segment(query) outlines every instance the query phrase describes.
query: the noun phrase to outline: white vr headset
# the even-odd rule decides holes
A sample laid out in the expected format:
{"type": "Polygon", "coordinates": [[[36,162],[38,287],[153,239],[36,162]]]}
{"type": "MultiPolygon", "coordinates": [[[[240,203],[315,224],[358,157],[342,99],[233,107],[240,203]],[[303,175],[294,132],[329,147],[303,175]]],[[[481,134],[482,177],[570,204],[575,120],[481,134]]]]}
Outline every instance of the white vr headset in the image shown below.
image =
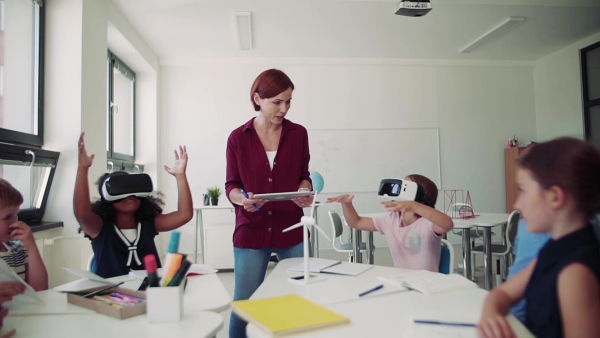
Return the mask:
{"type": "Polygon", "coordinates": [[[382,179],[378,191],[378,195],[386,200],[407,201],[415,201],[431,207],[434,207],[433,203],[430,198],[426,195],[422,186],[414,182],[406,180],[396,179],[382,179]]]}
{"type": "Polygon", "coordinates": [[[130,196],[141,197],[146,197],[150,196],[153,190],[153,186],[152,181],[149,175],[144,173],[140,174],[128,174],[109,176],[103,183],[101,189],[101,196],[103,200],[110,202],[115,202],[126,198],[130,196]]]}

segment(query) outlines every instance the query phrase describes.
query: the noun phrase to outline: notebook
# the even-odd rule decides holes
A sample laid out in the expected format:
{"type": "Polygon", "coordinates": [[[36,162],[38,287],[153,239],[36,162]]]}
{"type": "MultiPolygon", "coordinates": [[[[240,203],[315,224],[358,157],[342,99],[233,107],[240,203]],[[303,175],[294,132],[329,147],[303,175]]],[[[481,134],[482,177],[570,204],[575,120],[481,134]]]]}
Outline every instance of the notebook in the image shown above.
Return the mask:
{"type": "Polygon", "coordinates": [[[349,323],[350,319],[298,295],[285,295],[274,297],[250,300],[242,300],[232,302],[232,311],[245,320],[254,324],[271,337],[276,337],[302,331],[349,323]]]}
{"type": "Polygon", "coordinates": [[[457,274],[448,274],[450,275],[424,270],[416,270],[393,276],[381,276],[377,277],[384,282],[406,287],[426,294],[431,294],[449,291],[462,288],[473,287],[478,287],[477,284],[457,274]]]}
{"type": "MultiPolygon", "coordinates": [[[[341,261],[337,260],[324,259],[318,258],[314,258],[310,257],[309,260],[309,272],[316,273],[320,273],[325,269],[341,263],[341,261]]],[[[304,272],[304,262],[301,263],[296,265],[289,268],[288,267],[288,271],[293,271],[304,272]]]]}

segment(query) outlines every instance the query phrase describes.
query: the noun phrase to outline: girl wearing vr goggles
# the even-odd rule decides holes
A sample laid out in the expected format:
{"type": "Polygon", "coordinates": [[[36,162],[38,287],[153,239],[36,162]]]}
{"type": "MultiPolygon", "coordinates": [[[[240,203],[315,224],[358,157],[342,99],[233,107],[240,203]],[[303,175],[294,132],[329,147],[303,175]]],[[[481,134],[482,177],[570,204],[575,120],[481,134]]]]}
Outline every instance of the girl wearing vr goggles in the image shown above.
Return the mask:
{"type": "Polygon", "coordinates": [[[514,207],[519,210],[529,231],[535,233],[549,232],[552,236],[539,252],[537,257],[529,265],[499,287],[490,292],[484,303],[478,333],[483,337],[514,337],[515,335],[505,317],[510,307],[522,298],[526,299],[525,314],[525,326],[537,337],[600,337],[600,246],[597,220],[592,217],[600,211],[600,151],[590,143],[565,137],[531,146],[517,161],[516,179],[518,194],[514,207]]]}
{"type": "Polygon", "coordinates": [[[85,146],[83,131],[79,139],[79,161],[75,185],[74,200],[73,199],[75,216],[86,236],[91,239],[96,265],[96,274],[105,278],[128,274],[130,269],[137,270],[144,269],[141,259],[148,254],[153,254],[160,268],[160,262],[154,239],[158,232],[164,232],[176,229],[190,221],[193,216],[192,198],[186,175],[188,156],[185,146],[179,148],[179,152],[175,149],[175,162],[172,167],[164,166],[165,170],[176,178],[178,189],[178,210],[163,215],[162,210],[163,201],[159,198],[151,196],[152,184],[150,177],[146,174],[129,174],[123,171],[103,174],[97,182],[101,199],[91,204],[88,183],[88,172],[95,155],[88,155],[85,146]]]}
{"type": "Polygon", "coordinates": [[[438,272],[441,253],[441,237],[453,228],[453,223],[450,217],[434,208],[437,198],[438,190],[435,184],[425,176],[413,174],[408,176],[404,179],[418,184],[426,196],[418,201],[387,201],[380,203],[391,213],[375,217],[360,217],[351,203],[355,195],[343,195],[327,199],[327,203],[338,202],[342,204],[343,213],[347,223],[351,227],[366,231],[377,231],[386,237],[394,263],[394,267],[412,269],[425,269],[431,271],[438,272]]]}

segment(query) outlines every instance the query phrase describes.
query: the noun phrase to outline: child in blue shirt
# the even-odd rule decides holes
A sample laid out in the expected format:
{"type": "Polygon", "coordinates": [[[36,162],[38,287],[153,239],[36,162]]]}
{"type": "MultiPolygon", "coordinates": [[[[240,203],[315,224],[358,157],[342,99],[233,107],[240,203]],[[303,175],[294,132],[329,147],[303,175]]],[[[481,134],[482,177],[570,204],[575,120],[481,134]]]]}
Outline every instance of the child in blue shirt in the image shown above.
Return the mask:
{"type": "MultiPolygon", "coordinates": [[[[178,189],[178,210],[163,215],[161,206],[164,201],[154,196],[143,197],[131,196],[115,201],[108,201],[104,197],[91,204],[88,184],[88,170],[94,160],[94,155],[88,155],[85,146],[83,131],[79,139],[79,161],[76,179],[73,204],[75,215],[85,235],[91,239],[96,265],[95,273],[105,278],[128,274],[129,270],[144,269],[142,260],[145,255],[151,254],[155,256],[158,266],[160,266],[160,260],[153,238],[160,232],[170,231],[176,229],[190,221],[193,215],[192,197],[186,175],[186,169],[188,158],[185,146],[179,148],[179,152],[175,151],[175,162],[173,167],[164,166],[165,170],[176,178],[178,189]]],[[[100,194],[103,197],[102,188],[105,180],[112,176],[129,174],[125,172],[115,172],[102,175],[97,182],[100,194]]]]}

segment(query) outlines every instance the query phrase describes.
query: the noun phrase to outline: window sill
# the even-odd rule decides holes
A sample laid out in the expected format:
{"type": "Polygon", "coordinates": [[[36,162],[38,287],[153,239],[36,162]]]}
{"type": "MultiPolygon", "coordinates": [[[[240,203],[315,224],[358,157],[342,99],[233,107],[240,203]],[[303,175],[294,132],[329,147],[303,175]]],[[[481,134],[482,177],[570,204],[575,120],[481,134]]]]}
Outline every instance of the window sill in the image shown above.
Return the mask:
{"type": "Polygon", "coordinates": [[[43,222],[44,221],[31,225],[30,225],[32,232],[36,232],[57,228],[63,228],[64,226],[63,222],[43,222]]]}

